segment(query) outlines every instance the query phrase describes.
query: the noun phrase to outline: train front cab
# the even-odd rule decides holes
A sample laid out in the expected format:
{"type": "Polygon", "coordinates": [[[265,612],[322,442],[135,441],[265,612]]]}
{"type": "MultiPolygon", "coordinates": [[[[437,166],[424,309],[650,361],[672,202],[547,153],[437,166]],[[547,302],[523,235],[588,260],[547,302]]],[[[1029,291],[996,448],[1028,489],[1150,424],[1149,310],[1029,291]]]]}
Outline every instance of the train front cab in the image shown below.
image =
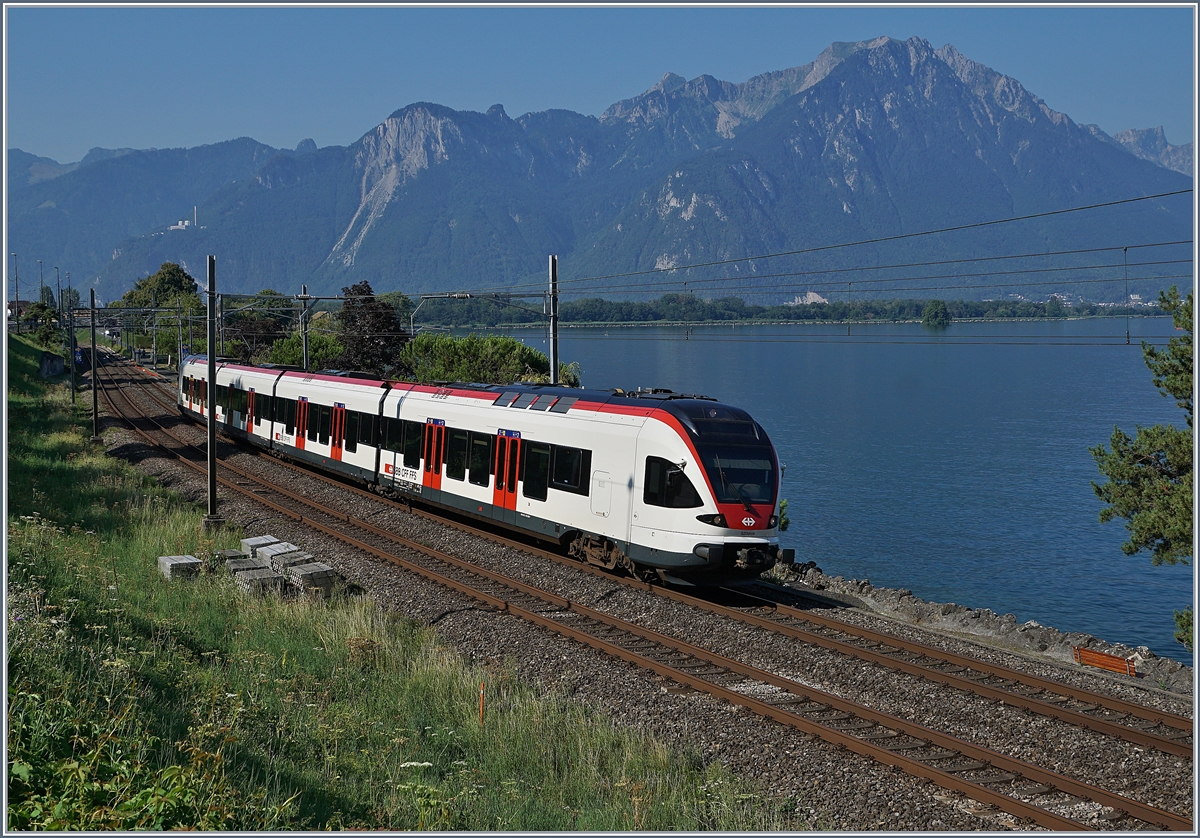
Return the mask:
{"type": "Polygon", "coordinates": [[[630,534],[630,556],[637,562],[660,568],[665,580],[693,584],[710,578],[752,578],[772,568],[779,555],[776,508],[779,480],[776,453],[764,431],[742,410],[711,401],[679,400],[666,403],[663,412],[646,424],[638,438],[637,471],[639,478],[633,494],[633,523],[630,534]]]}

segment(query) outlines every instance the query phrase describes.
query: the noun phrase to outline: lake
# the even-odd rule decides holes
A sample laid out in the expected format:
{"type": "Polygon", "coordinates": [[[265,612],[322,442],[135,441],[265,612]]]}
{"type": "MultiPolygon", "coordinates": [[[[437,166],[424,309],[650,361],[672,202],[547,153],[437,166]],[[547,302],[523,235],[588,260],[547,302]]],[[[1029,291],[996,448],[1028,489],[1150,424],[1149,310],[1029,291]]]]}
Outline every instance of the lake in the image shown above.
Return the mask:
{"type": "MultiPolygon", "coordinates": [[[[1089,484],[1100,477],[1087,447],[1108,442],[1115,424],[1132,435],[1137,424],[1185,423],[1184,413],[1154,388],[1138,342],[1144,336],[1162,344],[1174,332],[1169,318],[1131,318],[1132,345],[1125,345],[1125,318],[1100,318],[1075,321],[956,323],[940,335],[911,324],[844,325],[652,327],[562,329],[560,357],[580,363],[587,387],[659,387],[707,395],[747,409],[768,431],[786,468],[781,495],[789,500],[790,527],[781,542],[796,549],[798,562],[813,560],[827,573],[910,590],[923,599],[986,608],[1067,631],[1085,631],[1108,641],[1139,645],[1190,664],[1191,657],[1173,638],[1173,612],[1192,602],[1193,576],[1191,566],[1152,567],[1147,553],[1128,558],[1119,549],[1127,534],[1122,521],[1099,525],[1100,502],[1089,484]]],[[[545,350],[542,335],[525,330],[514,334],[545,350]]]]}

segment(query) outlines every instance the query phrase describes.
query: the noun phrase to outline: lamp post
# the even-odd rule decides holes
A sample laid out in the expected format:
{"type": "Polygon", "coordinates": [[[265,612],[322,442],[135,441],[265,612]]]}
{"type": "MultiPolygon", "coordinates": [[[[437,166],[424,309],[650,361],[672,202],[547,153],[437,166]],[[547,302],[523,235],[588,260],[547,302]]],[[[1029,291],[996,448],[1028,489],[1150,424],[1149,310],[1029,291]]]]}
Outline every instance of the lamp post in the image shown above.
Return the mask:
{"type": "Polygon", "coordinates": [[[55,266],[56,273],[57,299],[58,304],[57,307],[59,314],[59,325],[62,326],[62,320],[63,304],[61,292],[61,275],[58,266],[55,266]]]}
{"type": "Polygon", "coordinates": [[[43,290],[44,286],[42,275],[42,260],[37,260],[39,268],[39,291],[38,302],[42,301],[44,294],[43,290]]]}

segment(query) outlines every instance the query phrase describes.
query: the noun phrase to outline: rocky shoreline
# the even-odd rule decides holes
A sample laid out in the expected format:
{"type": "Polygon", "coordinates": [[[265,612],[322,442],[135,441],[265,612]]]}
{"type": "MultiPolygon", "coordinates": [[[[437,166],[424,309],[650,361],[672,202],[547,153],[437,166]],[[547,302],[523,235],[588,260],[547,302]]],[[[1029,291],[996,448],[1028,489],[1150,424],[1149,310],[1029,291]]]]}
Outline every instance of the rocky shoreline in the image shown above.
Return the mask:
{"type": "MultiPolygon", "coordinates": [[[[1145,646],[1132,648],[1122,644],[1112,644],[1083,632],[1065,632],[1031,621],[1019,624],[1014,614],[999,615],[989,609],[973,609],[959,604],[929,602],[914,596],[911,590],[876,587],[868,581],[826,575],[813,561],[788,568],[779,565],[774,572],[778,580],[801,592],[805,591],[888,618],[961,639],[979,642],[1011,652],[1075,666],[1072,647],[1083,647],[1133,660],[1140,686],[1154,686],[1172,693],[1191,696],[1193,692],[1193,668],[1173,659],[1160,657],[1145,646]]],[[[1089,668],[1093,674],[1103,671],[1089,668]]]]}

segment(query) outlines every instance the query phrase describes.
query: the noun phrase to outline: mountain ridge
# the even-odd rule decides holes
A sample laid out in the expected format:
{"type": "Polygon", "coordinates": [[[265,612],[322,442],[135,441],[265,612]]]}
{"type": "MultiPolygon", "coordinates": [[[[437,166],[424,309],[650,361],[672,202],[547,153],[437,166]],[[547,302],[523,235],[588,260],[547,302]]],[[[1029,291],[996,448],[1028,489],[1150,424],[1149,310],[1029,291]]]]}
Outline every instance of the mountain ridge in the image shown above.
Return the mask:
{"type": "MultiPolygon", "coordinates": [[[[95,160],[55,174],[55,162],[10,149],[27,181],[10,187],[10,230],[21,253],[58,249],[57,263],[82,256],[111,297],[165,260],[203,264],[204,251],[219,253],[231,291],[301,283],[324,293],[366,278],[378,290],[426,291],[509,286],[544,274],[545,253],[560,253],[561,269],[600,274],[793,249],[797,241],[835,241],[941,225],[948,218],[982,218],[1084,202],[1122,190],[1147,194],[1184,181],[1162,161],[1179,152],[1160,136],[1132,135],[1123,142],[1055,111],[1017,81],[963,56],[952,46],[885,38],[834,43],[806,64],[730,84],[705,74],[690,80],[669,72],[643,93],[614,103],[597,118],[554,109],[510,118],[499,104],[480,114],[421,101],[399,108],[349,146],[317,147],[308,139],[292,150],[273,149],[246,138],[231,141],[221,165],[214,161],[204,179],[134,218],[129,207],[105,207],[101,195],[118,166],[136,184],[153,185],[150,170],[181,150],[96,150],[95,160]],[[55,232],[51,212],[73,192],[95,197],[72,205],[80,218],[99,211],[120,219],[126,234],[99,246],[75,229],[55,232]],[[184,193],[199,206],[202,230],[166,231],[181,215],[184,193]]],[[[1118,226],[1101,224],[1094,233],[1065,224],[1074,236],[1129,235],[1118,226]]],[[[1045,243],[1056,232],[1044,224],[1020,240],[1045,243]]],[[[1167,222],[1190,228],[1190,214],[1167,209],[1167,222]]],[[[979,238],[993,247],[1021,238],[996,233],[979,238]]],[[[1148,233],[1160,226],[1140,219],[1128,231],[1148,233]]],[[[759,271],[752,265],[737,269],[743,279],[759,271]]]]}

